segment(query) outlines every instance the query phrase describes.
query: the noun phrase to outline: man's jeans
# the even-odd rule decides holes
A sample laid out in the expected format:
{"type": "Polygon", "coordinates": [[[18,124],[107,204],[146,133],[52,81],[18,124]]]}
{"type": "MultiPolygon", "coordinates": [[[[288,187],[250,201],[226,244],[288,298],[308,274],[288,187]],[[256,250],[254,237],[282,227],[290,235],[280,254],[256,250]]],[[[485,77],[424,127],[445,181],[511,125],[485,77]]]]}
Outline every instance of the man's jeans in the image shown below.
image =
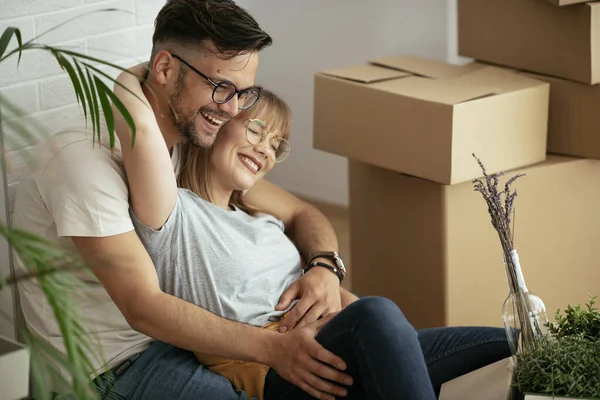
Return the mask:
{"type": "MultiPolygon", "coordinates": [[[[415,332],[398,308],[391,301],[377,297],[361,299],[343,310],[318,333],[317,340],[345,360],[354,379],[366,387],[370,395],[375,390],[390,390],[393,381],[398,381],[401,393],[394,392],[396,398],[423,399],[431,398],[431,384],[436,398],[442,383],[509,356],[509,350],[504,329],[481,327],[450,327],[426,329],[415,332]],[[400,352],[404,355],[399,361],[377,346],[379,338],[393,344],[395,352],[400,352]],[[369,363],[369,372],[375,372],[371,378],[358,369],[358,364],[369,363]],[[418,368],[427,368],[430,382],[422,377],[428,375],[418,368]],[[356,352],[362,346],[367,346],[370,351],[356,352]],[[351,332],[341,338],[337,337],[341,331],[351,332]],[[390,340],[391,335],[397,335],[403,340],[390,340]]],[[[104,399],[149,400],[193,399],[214,400],[248,400],[243,392],[234,391],[228,380],[209,371],[199,364],[192,353],[155,340],[147,350],[135,355],[113,370],[113,376],[104,380],[104,387],[112,386],[108,392],[99,387],[104,399]]],[[[267,383],[267,399],[302,399],[303,393],[292,387],[271,371],[267,383]]],[[[359,398],[362,393],[349,391],[359,398]]]]}

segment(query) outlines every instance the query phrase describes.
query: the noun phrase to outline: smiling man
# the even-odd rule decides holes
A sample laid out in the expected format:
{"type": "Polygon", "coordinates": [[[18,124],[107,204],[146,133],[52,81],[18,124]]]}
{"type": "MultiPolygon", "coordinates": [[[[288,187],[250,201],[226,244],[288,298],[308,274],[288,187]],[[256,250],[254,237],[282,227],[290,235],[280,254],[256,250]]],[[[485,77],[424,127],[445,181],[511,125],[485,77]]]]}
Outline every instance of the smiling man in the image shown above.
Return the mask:
{"type": "MultiPolygon", "coordinates": [[[[245,394],[235,392],[227,379],[201,368],[191,351],[218,354],[233,351],[245,358],[259,350],[261,345],[243,339],[246,325],[219,318],[196,306],[163,292],[154,265],[135,232],[129,214],[128,189],[119,147],[113,155],[107,145],[105,126],[103,147],[94,146],[92,132],[85,129],[83,120],[81,126],[60,133],[38,147],[36,169],[21,178],[15,205],[13,225],[79,251],[97,278],[97,282],[82,274],[88,292],[78,303],[83,325],[93,341],[94,353],[88,355],[95,365],[94,375],[106,380],[118,379],[111,395],[126,399],[245,399],[245,394]]],[[[252,106],[258,93],[254,86],[260,51],[271,44],[272,39],[247,12],[228,0],[169,0],[156,17],[148,79],[157,90],[146,94],[158,121],[167,146],[176,150],[177,144],[186,141],[202,147],[211,147],[221,126],[241,109],[252,106]]],[[[312,206],[265,181],[248,193],[248,202],[268,211],[283,220],[305,258],[310,259],[316,252],[337,250],[337,239],[327,219],[312,206]]],[[[295,299],[301,298],[282,325],[288,327],[299,321],[301,325],[341,309],[342,301],[348,303],[356,298],[341,289],[338,277],[326,268],[314,268],[282,294],[280,309],[286,309],[295,299]]],[[[43,293],[35,281],[22,281],[20,300],[28,327],[59,350],[65,351],[60,330],[43,293]]],[[[288,349],[288,354],[281,354],[291,365],[299,349],[288,349]]],[[[325,352],[314,338],[310,344],[313,352],[325,352]]],[[[27,269],[17,257],[17,269],[27,269]]],[[[318,375],[316,363],[310,372],[318,375]]],[[[163,167],[173,169],[173,163],[163,167]]],[[[322,261],[332,263],[325,256],[322,261]]]]}

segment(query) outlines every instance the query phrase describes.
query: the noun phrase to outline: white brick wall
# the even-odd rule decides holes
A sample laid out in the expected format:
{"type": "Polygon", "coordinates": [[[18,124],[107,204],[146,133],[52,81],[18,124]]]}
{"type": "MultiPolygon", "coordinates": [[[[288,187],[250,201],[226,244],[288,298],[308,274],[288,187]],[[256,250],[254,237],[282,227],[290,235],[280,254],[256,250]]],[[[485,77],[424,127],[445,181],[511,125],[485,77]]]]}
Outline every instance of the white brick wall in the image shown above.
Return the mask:
{"type": "MultiPolygon", "coordinates": [[[[82,16],[39,38],[39,43],[67,46],[83,53],[111,61],[120,66],[128,66],[148,59],[150,53],[154,19],[166,0],[0,0],[0,34],[8,25],[20,28],[25,41],[75,17],[82,16]],[[112,8],[120,11],[97,11],[112,8]]],[[[76,101],[72,86],[66,74],[58,65],[53,57],[45,51],[25,51],[18,69],[16,56],[0,64],[0,95],[21,107],[29,118],[34,118],[46,128],[47,132],[38,132],[40,137],[58,130],[78,115],[75,105],[76,101]]],[[[6,148],[17,158],[14,150],[22,150],[28,143],[21,138],[12,138],[6,148]]],[[[15,132],[5,125],[5,136],[15,136],[15,132]]],[[[11,170],[9,183],[18,178],[18,172],[11,170]]],[[[109,68],[102,68],[114,77],[119,71],[109,68]]],[[[5,117],[8,111],[2,110],[5,117]]]]}
{"type": "MultiPolygon", "coordinates": [[[[98,12],[79,18],[41,37],[39,43],[72,47],[76,51],[108,60],[120,66],[125,67],[147,60],[150,54],[154,19],[166,0],[0,0],[0,34],[9,26],[20,28],[24,42],[69,19],[97,10],[115,8],[122,11],[98,12]]],[[[19,178],[19,172],[26,161],[27,149],[39,139],[73,123],[80,116],[74,93],[66,72],[62,71],[52,56],[42,51],[24,52],[18,69],[16,56],[0,64],[0,95],[22,109],[24,114],[23,120],[29,127],[35,121],[44,128],[43,132],[35,131],[35,140],[29,140],[16,133],[4,124],[7,165],[6,175],[9,204],[5,204],[4,187],[0,186],[0,221],[5,222],[7,218],[4,209],[11,208],[19,178]]],[[[0,245],[0,274],[8,275],[9,254],[4,241],[0,245]]],[[[0,310],[11,316],[13,312],[12,297],[5,291],[0,296],[0,310]]],[[[13,336],[12,327],[0,323],[0,335],[13,336]]],[[[116,69],[102,68],[106,72],[114,77],[119,73],[116,69]]],[[[2,108],[3,119],[7,116],[7,110],[2,108]]]]}

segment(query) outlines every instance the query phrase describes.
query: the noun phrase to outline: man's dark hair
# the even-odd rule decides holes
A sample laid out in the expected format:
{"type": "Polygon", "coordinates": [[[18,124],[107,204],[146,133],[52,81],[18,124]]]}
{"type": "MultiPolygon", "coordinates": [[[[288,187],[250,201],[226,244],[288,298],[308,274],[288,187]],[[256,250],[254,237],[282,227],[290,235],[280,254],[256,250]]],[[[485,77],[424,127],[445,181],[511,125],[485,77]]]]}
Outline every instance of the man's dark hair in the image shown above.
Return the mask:
{"type": "Polygon", "coordinates": [[[153,42],[152,59],[162,43],[179,43],[183,45],[202,46],[204,41],[211,41],[215,47],[217,52],[226,57],[232,57],[242,54],[259,51],[272,44],[272,38],[260,28],[255,19],[246,11],[237,5],[231,0],[168,0],[159,13],[155,21],[155,30],[153,36],[153,42]]]}

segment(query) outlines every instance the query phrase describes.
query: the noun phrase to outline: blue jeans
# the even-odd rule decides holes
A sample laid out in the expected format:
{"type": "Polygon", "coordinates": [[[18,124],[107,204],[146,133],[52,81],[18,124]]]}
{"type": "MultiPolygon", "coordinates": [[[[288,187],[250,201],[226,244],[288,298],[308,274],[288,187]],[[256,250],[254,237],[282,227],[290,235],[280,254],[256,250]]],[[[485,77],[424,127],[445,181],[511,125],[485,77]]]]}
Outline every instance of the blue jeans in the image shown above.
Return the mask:
{"type": "MultiPolygon", "coordinates": [[[[316,337],[318,341],[345,360],[355,382],[349,390],[348,399],[370,399],[405,398],[413,400],[437,398],[441,385],[449,380],[509,356],[510,352],[503,328],[473,327],[438,328],[415,331],[397,307],[390,300],[374,297],[361,299],[344,309],[323,328],[316,337]]],[[[113,369],[113,376],[104,378],[104,382],[98,388],[104,399],[149,400],[186,399],[221,400],[247,400],[245,393],[234,390],[227,379],[209,371],[199,364],[192,353],[155,340],[148,349],[113,369]],[[110,385],[111,389],[106,391],[102,388],[110,385]]],[[[276,372],[271,371],[267,378],[265,394],[267,400],[309,399],[308,395],[279,377],[276,372]]]]}

